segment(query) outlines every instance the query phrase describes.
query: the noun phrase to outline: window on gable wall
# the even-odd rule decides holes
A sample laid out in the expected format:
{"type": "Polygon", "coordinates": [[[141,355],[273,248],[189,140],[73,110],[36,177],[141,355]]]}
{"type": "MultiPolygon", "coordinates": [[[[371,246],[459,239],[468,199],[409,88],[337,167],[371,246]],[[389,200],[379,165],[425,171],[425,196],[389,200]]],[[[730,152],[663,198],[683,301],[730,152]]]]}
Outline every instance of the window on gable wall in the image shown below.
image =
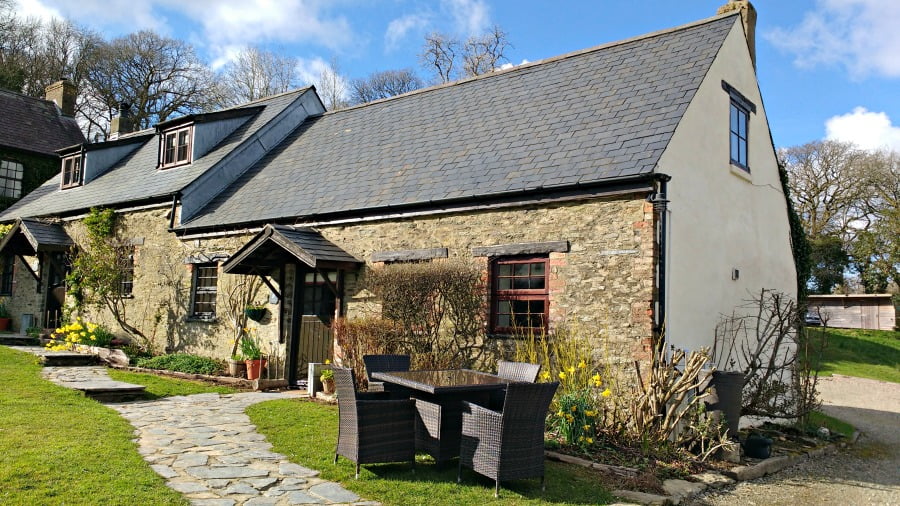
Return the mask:
{"type": "Polygon", "coordinates": [[[201,319],[212,319],[216,313],[217,280],[218,276],[218,264],[214,263],[193,264],[192,303],[191,317],[201,319]]]}
{"type": "Polygon", "coordinates": [[[82,158],[81,154],[64,157],[62,160],[62,173],[61,188],[65,189],[66,188],[80,186],[82,182],[82,158]]]}
{"type": "Polygon", "coordinates": [[[133,295],[134,273],[135,266],[134,259],[134,252],[132,248],[125,260],[125,265],[123,266],[122,275],[119,286],[119,295],[123,297],[128,297],[133,295]]]}
{"type": "Polygon", "coordinates": [[[193,129],[191,125],[184,127],[163,132],[161,139],[160,168],[169,168],[191,163],[192,148],[191,150],[193,129]]]}
{"type": "Polygon", "coordinates": [[[503,334],[529,332],[542,333],[548,330],[549,305],[548,256],[530,256],[528,257],[501,257],[493,261],[491,271],[491,329],[494,333],[503,334]]]}
{"type": "Polygon", "coordinates": [[[22,164],[8,160],[0,160],[0,197],[18,198],[21,196],[22,186],[23,168],[22,164]]]}
{"type": "Polygon", "coordinates": [[[748,135],[749,113],[746,109],[732,99],[730,106],[730,162],[745,170],[749,171],[747,151],[748,145],[748,135]]]}

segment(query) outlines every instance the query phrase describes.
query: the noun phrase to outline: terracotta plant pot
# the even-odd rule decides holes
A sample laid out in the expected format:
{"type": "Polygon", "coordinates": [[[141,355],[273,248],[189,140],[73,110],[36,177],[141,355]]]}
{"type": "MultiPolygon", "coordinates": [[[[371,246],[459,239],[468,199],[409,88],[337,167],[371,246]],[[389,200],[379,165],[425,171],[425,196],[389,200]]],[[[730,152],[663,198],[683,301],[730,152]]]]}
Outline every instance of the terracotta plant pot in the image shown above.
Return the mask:
{"type": "Polygon", "coordinates": [[[247,379],[254,380],[260,378],[262,369],[266,367],[267,363],[267,359],[256,359],[254,360],[247,360],[245,361],[247,372],[247,379]]]}
{"type": "Polygon", "coordinates": [[[334,393],[335,389],[334,379],[327,379],[323,381],[322,380],[323,389],[323,393],[330,395],[334,393]]]}
{"type": "Polygon", "coordinates": [[[246,373],[246,363],[243,361],[228,359],[227,361],[230,376],[238,378],[243,378],[246,373]]]}

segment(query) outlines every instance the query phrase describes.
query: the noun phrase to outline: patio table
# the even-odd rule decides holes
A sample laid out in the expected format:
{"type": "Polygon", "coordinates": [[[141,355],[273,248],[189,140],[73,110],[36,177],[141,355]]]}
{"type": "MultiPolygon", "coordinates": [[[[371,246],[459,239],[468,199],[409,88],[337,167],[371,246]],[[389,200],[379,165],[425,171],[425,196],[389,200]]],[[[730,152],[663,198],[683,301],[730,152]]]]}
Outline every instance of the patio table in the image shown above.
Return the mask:
{"type": "Polygon", "coordinates": [[[416,448],[433,456],[440,465],[459,455],[461,434],[462,400],[488,406],[491,392],[503,389],[511,381],[492,374],[464,369],[452,370],[435,370],[373,373],[372,377],[379,380],[408,388],[416,403],[416,448]]]}

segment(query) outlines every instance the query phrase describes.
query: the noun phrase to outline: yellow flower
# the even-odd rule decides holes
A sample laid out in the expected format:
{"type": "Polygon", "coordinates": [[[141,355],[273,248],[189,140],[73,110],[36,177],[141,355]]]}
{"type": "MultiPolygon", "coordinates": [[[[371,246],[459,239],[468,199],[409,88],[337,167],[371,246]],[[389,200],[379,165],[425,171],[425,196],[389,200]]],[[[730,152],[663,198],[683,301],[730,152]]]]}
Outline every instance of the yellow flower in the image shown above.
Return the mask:
{"type": "Polygon", "coordinates": [[[588,437],[584,440],[589,444],[593,444],[594,441],[592,437],[588,437]]]}
{"type": "Polygon", "coordinates": [[[587,425],[583,425],[583,430],[588,431],[590,430],[591,426],[586,424],[587,425]]]}
{"type": "Polygon", "coordinates": [[[587,410],[586,409],[585,414],[588,417],[592,417],[596,416],[596,412],[592,410],[587,410]]]}
{"type": "Polygon", "coordinates": [[[324,363],[326,364],[326,365],[331,363],[330,359],[326,359],[324,363]]]}
{"type": "Polygon", "coordinates": [[[81,320],[82,322],[82,319],[79,315],[77,318],[76,316],[76,321],[80,322],[81,320]]]}
{"type": "Polygon", "coordinates": [[[559,379],[561,380],[565,380],[566,378],[566,373],[561,371],[558,375],[559,379]]]}
{"type": "Polygon", "coordinates": [[[578,440],[579,442],[583,442],[585,438],[583,436],[579,436],[578,440]]]}
{"type": "Polygon", "coordinates": [[[572,412],[576,412],[577,410],[577,406],[573,405],[570,409],[572,412]]]}
{"type": "Polygon", "coordinates": [[[545,381],[549,380],[551,378],[551,374],[547,371],[545,371],[541,373],[541,379],[545,381]]]}
{"type": "Polygon", "coordinates": [[[574,417],[568,414],[566,414],[566,418],[567,422],[572,423],[574,421],[574,417]]]}
{"type": "Polygon", "coordinates": [[[242,328],[243,332],[248,333],[250,332],[250,329],[247,327],[242,328]]]}
{"type": "Polygon", "coordinates": [[[558,410],[557,416],[562,417],[560,418],[564,417],[565,413],[561,410],[559,412],[558,410]]]}
{"type": "Polygon", "coordinates": [[[86,332],[82,331],[81,331],[79,335],[82,337],[86,337],[86,332]]]}
{"type": "Polygon", "coordinates": [[[569,366],[567,369],[570,374],[574,374],[575,370],[575,367],[573,366],[569,366]]]}
{"type": "Polygon", "coordinates": [[[89,337],[90,340],[95,341],[96,341],[96,336],[93,334],[92,333],[89,337]]]}
{"type": "Polygon", "coordinates": [[[587,367],[587,365],[584,359],[583,359],[579,362],[578,367],[582,369],[583,369],[587,367]]]}
{"type": "Polygon", "coordinates": [[[608,388],[607,388],[600,394],[604,397],[609,397],[612,393],[610,389],[608,388]]]}
{"type": "Polygon", "coordinates": [[[591,378],[594,384],[594,386],[598,387],[602,385],[602,380],[599,374],[600,373],[595,373],[591,378]]]}

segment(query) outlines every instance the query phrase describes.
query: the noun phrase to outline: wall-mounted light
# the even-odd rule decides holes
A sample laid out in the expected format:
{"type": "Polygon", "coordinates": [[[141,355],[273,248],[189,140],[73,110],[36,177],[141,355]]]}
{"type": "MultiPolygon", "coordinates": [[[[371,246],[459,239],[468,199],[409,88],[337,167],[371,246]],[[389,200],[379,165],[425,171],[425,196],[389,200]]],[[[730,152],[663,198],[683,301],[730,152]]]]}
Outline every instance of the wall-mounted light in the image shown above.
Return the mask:
{"type": "Polygon", "coordinates": [[[737,280],[739,279],[740,275],[740,270],[736,268],[733,268],[731,274],[731,279],[736,281],[737,280]]]}

